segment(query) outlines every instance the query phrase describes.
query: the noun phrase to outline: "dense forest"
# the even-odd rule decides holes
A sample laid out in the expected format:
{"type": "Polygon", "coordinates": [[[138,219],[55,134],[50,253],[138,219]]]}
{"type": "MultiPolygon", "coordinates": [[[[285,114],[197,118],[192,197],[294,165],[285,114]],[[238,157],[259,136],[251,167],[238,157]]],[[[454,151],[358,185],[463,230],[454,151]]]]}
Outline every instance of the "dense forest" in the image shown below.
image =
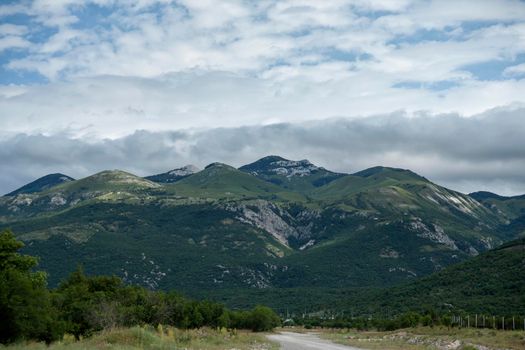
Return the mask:
{"type": "MultiPolygon", "coordinates": [[[[233,311],[216,302],[191,300],[176,292],[152,291],[141,286],[126,284],[116,276],[87,276],[80,266],[54,289],[48,289],[46,272],[36,270],[38,258],[18,252],[24,245],[8,229],[0,234],[0,343],[9,343],[27,339],[51,342],[69,333],[78,339],[89,336],[101,330],[123,327],[164,325],[184,329],[205,327],[267,331],[281,324],[281,318],[269,307],[257,306],[248,311],[233,311]]],[[[484,327],[500,329],[519,329],[525,326],[523,315],[523,269],[525,262],[525,242],[521,239],[432,275],[407,284],[388,289],[353,291],[325,291],[317,295],[307,290],[260,291],[256,293],[238,292],[237,297],[241,307],[247,297],[267,305],[276,306],[285,303],[292,306],[301,297],[313,305],[316,297],[324,304],[322,311],[306,310],[289,315],[280,309],[285,325],[301,325],[307,327],[347,328],[389,330],[417,326],[484,327]]]]}
{"type": "Polygon", "coordinates": [[[205,327],[247,329],[258,331],[270,330],[280,324],[280,319],[270,308],[258,306],[249,311],[230,311],[220,304],[208,301],[198,301],[190,300],[175,292],[151,291],[139,286],[126,285],[119,278],[111,276],[86,276],[81,267],[76,270],[55,289],[48,290],[44,271],[36,271],[37,258],[27,255],[23,255],[18,252],[24,245],[9,231],[0,232],[0,343],[8,343],[24,339],[31,339],[49,342],[59,339],[66,333],[74,335],[77,339],[88,336],[100,330],[117,327],[129,327],[137,325],[168,325],[183,329],[205,327]]]}

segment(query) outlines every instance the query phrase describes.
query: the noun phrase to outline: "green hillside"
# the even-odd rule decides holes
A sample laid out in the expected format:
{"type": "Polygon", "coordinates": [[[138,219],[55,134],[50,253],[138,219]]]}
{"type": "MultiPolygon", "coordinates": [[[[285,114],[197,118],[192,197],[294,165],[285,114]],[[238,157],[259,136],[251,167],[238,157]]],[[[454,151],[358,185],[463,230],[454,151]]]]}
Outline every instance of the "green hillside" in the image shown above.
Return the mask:
{"type": "Polygon", "coordinates": [[[274,263],[288,253],[288,249],[261,230],[233,220],[230,212],[208,205],[163,206],[104,203],[95,203],[78,207],[54,216],[22,221],[8,225],[17,233],[19,238],[28,242],[25,252],[39,256],[41,268],[48,271],[50,285],[54,286],[81,263],[89,274],[114,274],[129,282],[146,286],[155,289],[174,289],[190,292],[196,289],[212,289],[224,286],[249,288],[269,284],[268,269],[264,264],[274,263]]]}
{"type": "Polygon", "coordinates": [[[482,192],[478,192],[472,193],[469,196],[475,199],[486,206],[488,208],[505,218],[512,220],[525,215],[525,195],[519,196],[507,197],[488,192],[482,192]]]}
{"type": "Polygon", "coordinates": [[[74,181],[65,182],[41,192],[22,194],[15,196],[0,197],[0,221],[9,222],[36,216],[48,216],[87,203],[95,201],[102,202],[110,201],[143,203],[151,195],[159,195],[163,186],[123,171],[114,170],[112,171],[103,171],[88,177],[74,181]]]}
{"type": "Polygon", "coordinates": [[[282,313],[289,312],[298,315],[323,311],[330,313],[359,316],[371,315],[390,316],[412,311],[421,312],[433,310],[439,313],[464,314],[521,316],[525,314],[525,249],[525,240],[521,239],[504,244],[500,247],[452,265],[430,275],[388,288],[325,288],[317,286],[289,288],[276,288],[264,291],[257,290],[245,291],[232,290],[221,294],[218,299],[235,307],[247,307],[259,303],[263,303],[272,307],[282,313]]]}
{"type": "Polygon", "coordinates": [[[203,198],[257,198],[260,196],[270,196],[282,191],[282,189],[274,185],[267,183],[225,164],[219,163],[213,163],[208,166],[202,171],[179,181],[169,188],[176,193],[185,196],[203,198]]]}
{"type": "Polygon", "coordinates": [[[384,310],[391,310],[396,312],[429,308],[445,311],[458,312],[463,311],[471,313],[505,315],[525,315],[525,240],[521,239],[507,244],[461,263],[449,267],[441,271],[408,284],[392,288],[382,292],[374,293],[354,299],[348,306],[377,311],[384,310]]]}
{"type": "Polygon", "coordinates": [[[502,196],[492,193],[491,192],[479,192],[471,193],[470,196],[480,202],[489,210],[498,216],[501,223],[498,230],[502,232],[506,232],[509,237],[525,237],[525,195],[508,197],[502,196]]]}
{"type": "Polygon", "coordinates": [[[158,183],[121,171],[105,171],[82,179],[61,184],[41,192],[0,197],[0,228],[11,228],[26,244],[25,251],[41,257],[41,266],[49,272],[51,286],[55,285],[80,262],[89,273],[116,275],[131,283],[137,283],[151,288],[176,289],[201,297],[227,298],[233,290],[244,290],[252,293],[280,290],[308,291],[307,295],[325,295],[323,290],[348,290],[354,288],[391,286],[425,276],[484,252],[519,235],[520,221],[508,221],[516,227],[504,223],[498,212],[470,197],[439,186],[410,171],[398,169],[376,167],[351,175],[336,174],[305,161],[290,161],[272,155],[239,170],[224,164],[216,163],[174,182],[158,183]],[[287,180],[286,185],[274,181],[273,174],[287,180]],[[316,181],[321,178],[330,180],[323,183],[316,181]]]}

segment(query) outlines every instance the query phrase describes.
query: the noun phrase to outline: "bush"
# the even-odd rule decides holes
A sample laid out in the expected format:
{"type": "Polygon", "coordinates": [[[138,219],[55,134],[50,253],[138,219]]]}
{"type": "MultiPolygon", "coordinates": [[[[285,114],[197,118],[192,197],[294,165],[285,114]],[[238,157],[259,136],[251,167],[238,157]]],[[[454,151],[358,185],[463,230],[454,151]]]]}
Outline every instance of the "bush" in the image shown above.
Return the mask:
{"type": "Polygon", "coordinates": [[[267,307],[263,306],[256,306],[251,312],[249,316],[248,323],[250,329],[256,332],[267,331],[271,330],[280,325],[280,319],[278,315],[271,309],[267,307]]]}

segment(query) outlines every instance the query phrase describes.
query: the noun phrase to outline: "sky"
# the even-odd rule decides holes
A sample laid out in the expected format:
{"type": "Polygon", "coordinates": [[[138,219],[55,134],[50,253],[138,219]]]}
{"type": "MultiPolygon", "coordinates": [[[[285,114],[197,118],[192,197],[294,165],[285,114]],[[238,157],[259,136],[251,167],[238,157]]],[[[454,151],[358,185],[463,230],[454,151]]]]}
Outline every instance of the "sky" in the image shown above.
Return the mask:
{"type": "Polygon", "coordinates": [[[218,160],[238,167],[271,153],[291,159],[305,159],[331,170],[351,173],[376,165],[408,168],[444,186],[466,193],[483,189],[506,195],[525,194],[525,0],[290,0],[286,1],[196,0],[1,0],[0,9],[0,193],[6,193],[47,173],[62,172],[77,179],[105,169],[123,169],[141,176],[159,173],[191,163],[201,167],[218,160]]]}

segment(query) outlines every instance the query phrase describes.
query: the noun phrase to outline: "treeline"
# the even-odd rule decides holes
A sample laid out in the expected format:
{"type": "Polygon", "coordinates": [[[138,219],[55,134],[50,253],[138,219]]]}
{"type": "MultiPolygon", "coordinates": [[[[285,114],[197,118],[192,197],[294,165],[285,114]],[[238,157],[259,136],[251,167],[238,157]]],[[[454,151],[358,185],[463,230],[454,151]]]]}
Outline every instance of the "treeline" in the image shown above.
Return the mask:
{"type": "Polygon", "coordinates": [[[289,319],[285,321],[285,325],[299,325],[308,328],[343,328],[363,330],[368,330],[391,331],[399,329],[422,326],[426,327],[443,326],[450,328],[487,328],[505,330],[525,330],[525,317],[509,316],[463,315],[439,314],[434,310],[429,310],[422,313],[414,312],[407,312],[390,318],[378,317],[353,317],[349,316],[325,317],[309,317],[289,319]]]}
{"type": "Polygon", "coordinates": [[[49,343],[62,338],[64,334],[71,334],[78,338],[89,336],[98,331],[114,327],[129,327],[137,325],[168,325],[184,329],[206,327],[238,329],[250,329],[254,331],[264,331],[272,329],[280,324],[280,318],[269,308],[259,305],[250,311],[230,311],[220,304],[208,301],[198,301],[190,300],[174,292],[151,291],[142,287],[126,285],[118,277],[100,276],[86,276],[80,267],[75,271],[54,290],[47,289],[45,273],[33,270],[37,265],[37,259],[31,256],[23,255],[18,252],[24,245],[9,231],[0,232],[0,343],[8,343],[23,339],[33,339],[49,343]]]}

